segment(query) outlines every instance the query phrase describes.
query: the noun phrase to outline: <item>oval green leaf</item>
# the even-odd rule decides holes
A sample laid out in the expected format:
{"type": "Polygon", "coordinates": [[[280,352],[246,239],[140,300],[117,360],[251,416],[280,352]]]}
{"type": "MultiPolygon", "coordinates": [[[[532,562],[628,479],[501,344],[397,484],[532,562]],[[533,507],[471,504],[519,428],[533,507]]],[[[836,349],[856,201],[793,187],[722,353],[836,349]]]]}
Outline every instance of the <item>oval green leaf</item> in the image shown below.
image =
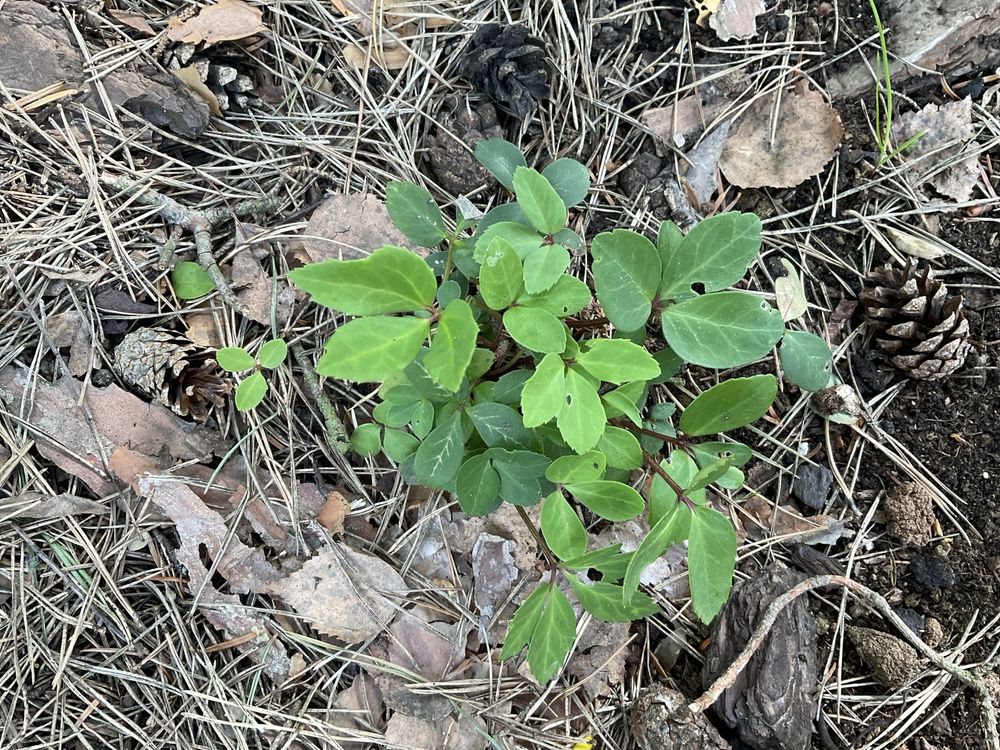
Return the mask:
{"type": "Polygon", "coordinates": [[[513,191],[514,187],[513,179],[515,170],[519,167],[527,166],[525,158],[515,144],[500,138],[494,138],[481,141],[475,146],[474,151],[475,158],[508,190],[513,191]]]}
{"type": "Polygon", "coordinates": [[[445,309],[438,322],[427,353],[424,358],[423,365],[434,382],[450,392],[458,391],[476,348],[476,342],[479,331],[469,304],[461,299],[454,299],[445,309]]]}
{"type": "Polygon", "coordinates": [[[761,221],[756,215],[748,213],[728,212],[707,218],[698,223],[676,246],[675,250],[665,253],[661,284],[658,293],[662,300],[677,299],[694,296],[691,284],[701,284],[707,293],[727,288],[743,277],[760,248],[761,221]]]}
{"type": "Polygon", "coordinates": [[[643,499],[635,489],[620,482],[608,480],[598,480],[588,482],[567,484],[566,488],[575,499],[597,515],[609,521],[623,521],[633,518],[643,511],[644,505],[643,499]]]}
{"type": "Polygon", "coordinates": [[[216,350],[215,357],[219,367],[227,372],[241,372],[256,367],[257,361],[247,353],[246,350],[240,347],[224,347],[216,350]]]}
{"type": "Polygon", "coordinates": [[[651,354],[644,348],[624,339],[594,339],[581,345],[581,351],[576,361],[582,368],[599,380],[619,384],[632,381],[649,380],[659,375],[660,367],[651,354]]]}
{"type": "Polygon", "coordinates": [[[567,219],[567,209],[560,196],[546,178],[535,170],[520,165],[515,170],[513,178],[513,188],[517,202],[532,227],[544,235],[551,235],[565,227],[567,219]]]}
{"type": "Polygon", "coordinates": [[[591,250],[594,261],[592,268],[596,293],[601,306],[609,320],[615,327],[625,331],[635,331],[643,327],[651,312],[651,302],[655,295],[661,273],[660,259],[653,244],[643,236],[629,230],[617,229],[612,231],[599,234],[593,240],[591,250]]]}
{"type": "Polygon", "coordinates": [[[324,376],[359,382],[372,382],[384,380],[403,369],[415,359],[428,333],[429,320],[411,317],[372,317],[355,319],[338,328],[327,342],[324,353],[317,363],[315,371],[324,376]]]}
{"type": "Polygon", "coordinates": [[[575,277],[563,273],[551,288],[539,295],[526,295],[519,298],[518,305],[526,307],[535,307],[547,310],[560,319],[577,313],[582,310],[590,303],[592,298],[590,290],[586,283],[575,277]]]}
{"type": "Polygon", "coordinates": [[[605,429],[606,417],[600,397],[596,388],[589,380],[571,367],[565,374],[565,391],[556,424],[563,439],[578,454],[586,453],[596,446],[605,429]]]}
{"type": "Polygon", "coordinates": [[[412,183],[400,181],[389,182],[386,191],[386,207],[394,224],[407,239],[419,246],[431,248],[439,244],[446,236],[442,214],[430,193],[426,189],[412,183]]]}
{"type": "Polygon", "coordinates": [[[263,374],[258,371],[252,374],[241,382],[236,390],[235,397],[235,405],[240,412],[249,410],[257,406],[262,400],[267,390],[267,384],[263,374]]]}
{"type": "Polygon", "coordinates": [[[544,424],[559,415],[565,400],[565,365],[559,355],[551,353],[544,356],[533,373],[523,384],[521,392],[521,405],[525,426],[531,428],[544,424]]]}
{"type": "Polygon", "coordinates": [[[768,410],[777,392],[777,380],[772,374],[763,374],[745,378],[735,378],[724,381],[701,393],[682,413],[678,426],[686,435],[694,436],[713,434],[738,428],[754,422],[768,410]]]}
{"type": "Polygon", "coordinates": [[[587,541],[587,532],[576,513],[563,496],[561,491],[557,490],[549,494],[541,504],[539,520],[541,532],[550,550],[561,560],[571,559],[580,556],[586,551],[587,541]]]}
{"type": "Polygon", "coordinates": [[[551,313],[544,309],[523,307],[518,306],[507,310],[503,316],[503,324],[509,334],[519,345],[531,351],[546,353],[561,353],[566,348],[566,335],[563,323],[551,313]]]}
{"type": "Polygon", "coordinates": [[[359,425],[351,434],[350,441],[352,449],[361,456],[368,457],[372,456],[378,453],[382,449],[381,432],[380,425],[373,423],[359,425]]]}
{"type": "Polygon", "coordinates": [[[461,467],[464,454],[464,436],[461,423],[461,414],[456,412],[453,416],[433,429],[420,445],[416,452],[414,464],[414,471],[419,481],[424,485],[430,487],[447,487],[456,477],[461,467]]]}
{"type": "Polygon", "coordinates": [[[539,294],[551,289],[564,274],[569,265],[570,259],[569,253],[566,248],[560,245],[544,245],[530,251],[525,257],[523,266],[524,286],[525,291],[530,294],[539,294]]]}
{"type": "Polygon", "coordinates": [[[482,259],[478,283],[480,292],[486,305],[494,310],[503,310],[508,308],[521,291],[523,283],[523,268],[521,260],[512,246],[503,238],[497,237],[491,243],[482,259]]]}
{"type": "Polygon", "coordinates": [[[287,346],[284,340],[280,339],[272,339],[261,346],[258,352],[258,361],[262,367],[269,369],[273,369],[279,366],[285,359],[287,355],[287,346]]]}
{"type": "Polygon", "coordinates": [[[352,315],[371,315],[415,311],[429,307],[434,300],[437,287],[435,276],[429,265],[412,251],[397,246],[386,246],[376,250],[367,258],[349,261],[329,260],[304,266],[289,272],[288,277],[293,284],[309,293],[318,304],[352,315]]]}
{"type": "Polygon", "coordinates": [[[765,300],[745,292],[731,291],[703,295],[668,307],[662,314],[662,324],[664,336],[673,351],[687,362],[717,369],[734,367],[750,363],[766,355],[781,337],[784,329],[780,313],[765,300]]]}
{"type": "Polygon", "coordinates": [[[623,586],[602,581],[589,584],[585,584],[575,576],[565,576],[582,607],[597,619],[607,622],[627,622],[658,613],[660,610],[651,597],[643,593],[633,593],[626,603],[623,586]]]}
{"type": "Polygon", "coordinates": [[[542,174],[549,182],[560,197],[567,208],[571,207],[581,202],[586,196],[590,188],[589,174],[585,166],[576,160],[569,158],[559,158],[548,165],[542,170],[542,174]]]}
{"type": "Polygon", "coordinates": [[[793,384],[806,391],[817,391],[830,385],[832,366],[832,352],[824,339],[811,333],[803,331],[786,331],[779,348],[780,361],[785,378],[793,384]]]}
{"type": "Polygon", "coordinates": [[[596,451],[590,451],[581,455],[569,455],[556,458],[548,467],[545,474],[546,478],[555,483],[564,484],[575,482],[586,482],[600,479],[606,468],[607,462],[603,454],[596,451]]]}
{"type": "Polygon", "coordinates": [[[733,527],[728,518],[708,507],[696,507],[691,515],[690,528],[688,536],[688,570],[693,610],[706,625],[711,622],[727,601],[731,588],[737,548],[737,541],[733,527]]]}
{"type": "Polygon", "coordinates": [[[198,298],[215,290],[216,285],[198,263],[185,261],[177,264],[174,268],[171,275],[172,286],[177,297],[185,300],[198,298]]]}
{"type": "Polygon", "coordinates": [[[485,455],[478,455],[470,458],[463,463],[458,473],[456,481],[456,490],[460,507],[468,516],[483,516],[495,510],[501,503],[499,496],[500,486],[500,476],[485,455]]]}

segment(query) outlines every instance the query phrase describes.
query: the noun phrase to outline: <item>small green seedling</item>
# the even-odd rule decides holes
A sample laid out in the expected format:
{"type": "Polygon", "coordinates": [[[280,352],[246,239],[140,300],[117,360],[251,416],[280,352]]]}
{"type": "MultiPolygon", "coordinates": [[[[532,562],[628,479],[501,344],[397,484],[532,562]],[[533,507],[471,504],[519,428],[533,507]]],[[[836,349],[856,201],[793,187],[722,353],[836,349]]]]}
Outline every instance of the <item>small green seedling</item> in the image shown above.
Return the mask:
{"type": "Polygon", "coordinates": [[[216,351],[216,360],[222,369],[231,373],[240,373],[251,369],[255,371],[240,382],[235,393],[235,403],[238,411],[247,411],[257,406],[266,394],[268,386],[261,369],[274,369],[284,361],[287,355],[287,344],[281,339],[272,339],[263,344],[258,351],[255,359],[244,347],[225,347],[216,351]]]}
{"type": "Polygon", "coordinates": [[[351,443],[361,455],[385,454],[410,482],[448,491],[469,516],[483,516],[507,502],[530,524],[526,507],[538,507],[538,537],[548,571],[513,616],[500,656],[505,660],[527,648],[527,664],[539,682],[557,674],[575,640],[576,615],[568,593],[592,616],[611,622],[632,621],[660,611],[652,597],[639,589],[643,570],[672,546],[686,541],[693,611],[708,623],[729,598],[738,543],[729,517],[712,506],[708,491],[741,488],[751,451],[741,443],[714,437],[752,423],[770,409],[778,384],[771,373],[725,379],[694,398],[680,414],[660,397],[684,362],[718,370],[744,366],[768,356],[777,344],[785,378],[804,389],[826,386],[831,379],[831,353],[825,342],[808,332],[787,330],[780,312],[761,296],[732,289],[760,252],[761,224],[754,214],[726,213],[703,220],[685,236],[672,221],[663,222],[655,242],[627,228],[599,233],[589,245],[592,286],[571,271],[571,259],[588,251],[582,238],[567,227],[570,211],[589,193],[588,171],[572,159],[559,159],[536,172],[512,143],[489,139],[478,144],[475,155],[515,197],[471,223],[459,214],[452,230],[427,190],[399,181],[387,189],[387,208],[394,223],[412,244],[430,249],[427,258],[403,247],[383,246],[362,260],[329,260],[290,271],[289,279],[317,303],[351,317],[330,336],[316,369],[321,376],[380,384],[372,422],[356,429],[351,443]],[[588,532],[645,514],[650,530],[635,550],[626,552],[618,544],[590,549],[588,532]],[[653,472],[646,497],[636,489],[638,468],[653,472]]]}

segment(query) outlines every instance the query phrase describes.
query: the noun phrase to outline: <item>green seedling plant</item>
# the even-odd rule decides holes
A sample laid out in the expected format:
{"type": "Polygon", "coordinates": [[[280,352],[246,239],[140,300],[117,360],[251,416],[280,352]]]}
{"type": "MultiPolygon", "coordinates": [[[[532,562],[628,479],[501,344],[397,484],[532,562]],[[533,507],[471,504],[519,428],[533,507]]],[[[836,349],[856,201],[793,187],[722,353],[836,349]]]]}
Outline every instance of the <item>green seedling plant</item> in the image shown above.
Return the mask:
{"type": "Polygon", "coordinates": [[[886,32],[879,13],[875,0],[868,0],[870,8],[876,28],[879,42],[879,51],[877,55],[877,63],[883,79],[882,83],[883,95],[876,91],[875,98],[875,135],[876,145],[879,151],[876,166],[880,166],[898,154],[905,152],[914,146],[924,134],[923,132],[916,133],[908,138],[893,151],[891,143],[891,136],[893,116],[893,92],[886,32]]]}
{"type": "Polygon", "coordinates": [[[242,379],[236,389],[234,399],[237,409],[242,412],[255,408],[263,399],[267,392],[268,384],[263,371],[275,369],[283,363],[287,355],[287,345],[283,339],[277,338],[268,341],[261,345],[255,358],[245,347],[226,347],[216,350],[216,359],[220,368],[229,373],[242,373],[253,369],[253,372],[242,379]]]}
{"type": "Polygon", "coordinates": [[[655,242],[624,228],[597,234],[589,248],[593,288],[570,271],[572,257],[588,252],[581,237],[567,227],[569,214],[590,190],[586,168],[572,159],[559,159],[537,172],[513,144],[490,139],[477,145],[476,156],[515,198],[490,210],[474,224],[457,214],[452,230],[427,190],[404,182],[389,185],[386,206],[395,225],[409,241],[430,251],[426,258],[403,247],[384,246],[362,260],[320,262],[291,271],[288,278],[319,304],[348,316],[326,343],[316,371],[328,377],[380,385],[373,420],[354,431],[353,447],[365,456],[381,452],[397,464],[407,481],[449,492],[468,516],[488,515],[504,503],[512,504],[537,538],[547,569],[540,584],[519,604],[499,656],[507,660],[527,648],[527,663],[536,680],[547,681],[558,672],[574,642],[576,617],[570,596],[590,615],[611,622],[636,620],[660,611],[653,599],[639,588],[642,571],[670,547],[686,540],[692,608],[707,623],[725,603],[731,587],[737,544],[731,520],[709,504],[708,490],[741,488],[750,448],[715,436],[752,423],[769,410],[778,385],[772,374],[728,378],[703,392],[678,414],[658,397],[684,362],[724,370],[764,359],[777,344],[786,379],[810,390],[830,383],[831,351],[821,339],[803,331],[786,331],[780,312],[759,295],[732,289],[759,253],[761,224],[753,214],[729,213],[707,218],[685,235],[670,221],[662,223],[655,242]],[[635,518],[646,512],[650,531],[631,553],[616,545],[590,548],[588,529],[635,518]],[[632,486],[643,467],[654,473],[646,498],[632,486]],[[537,528],[526,509],[538,506],[537,528]]]}

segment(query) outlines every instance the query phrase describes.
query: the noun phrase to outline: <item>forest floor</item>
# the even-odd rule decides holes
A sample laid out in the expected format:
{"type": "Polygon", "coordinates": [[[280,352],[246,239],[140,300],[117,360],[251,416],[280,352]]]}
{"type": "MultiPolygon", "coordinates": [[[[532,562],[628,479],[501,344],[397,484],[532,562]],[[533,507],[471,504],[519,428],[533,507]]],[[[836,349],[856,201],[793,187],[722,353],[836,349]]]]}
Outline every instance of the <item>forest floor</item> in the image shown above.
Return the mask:
{"type": "MultiPolygon", "coordinates": [[[[539,552],[513,513],[466,519],[448,495],[406,486],[388,458],[360,458],[329,430],[331,413],[350,430],[371,419],[371,388],[305,378],[334,322],[287,285],[286,272],[337,247],[370,252],[393,236],[381,199],[390,180],[418,181],[446,206],[462,196],[483,211],[503,198],[472,157],[470,146],[485,136],[510,139],[539,167],[562,156],[585,163],[594,188],[571,214],[571,227],[587,239],[613,226],[654,234],[660,220],[737,209],[761,216],[765,243],[746,285],[769,296],[789,266],[802,277],[809,309],[797,324],[831,342],[836,375],[859,397],[857,420],[844,425],[820,417],[806,392],[785,388],[766,418],[739,436],[755,450],[744,487],[723,499],[741,537],[737,580],[797,562],[803,542],[829,565],[878,592],[940,655],[968,667],[994,662],[1000,647],[1000,241],[1000,45],[1000,16],[990,2],[937,20],[955,34],[922,57],[923,69],[893,67],[894,143],[918,133],[916,145],[879,160],[886,88],[875,59],[880,39],[867,1],[844,0],[725,1],[704,26],[695,7],[651,0],[221,1],[214,25],[181,0],[118,0],[54,3],[12,0],[0,11],[0,748],[562,748],[631,749],[630,706],[646,688],[663,684],[697,697],[709,630],[689,612],[683,564],[667,555],[660,578],[647,584],[662,613],[633,625],[582,620],[573,654],[553,683],[539,687],[517,663],[499,665],[495,646],[539,552]],[[886,263],[931,268],[963,302],[970,350],[958,370],[940,381],[908,377],[874,343],[857,296],[886,263]],[[239,413],[228,396],[202,421],[170,412],[171,395],[124,380],[120,343],[140,328],[158,330],[167,356],[192,359],[223,346],[255,347],[276,336],[290,342],[294,356],[273,372],[260,407],[239,413]],[[489,106],[487,95],[460,75],[464,50],[475,29],[488,22],[525,25],[549,55],[551,96],[523,117],[489,106]],[[169,265],[198,259],[192,233],[174,233],[154,194],[197,212],[225,213],[244,200],[258,210],[211,227],[212,253],[238,304],[216,293],[187,300],[175,296],[169,265]],[[928,498],[933,517],[915,537],[889,533],[885,505],[912,481],[928,498]]],[[[901,684],[889,687],[847,634],[853,625],[893,633],[888,623],[847,594],[822,590],[808,599],[818,632],[813,745],[819,748],[975,750],[988,742],[975,696],[946,672],[924,662],[901,684]]],[[[890,56],[903,49],[912,2],[895,0],[882,7],[890,56]]],[[[663,388],[687,398],[709,381],[694,368],[663,388]]],[[[716,722],[732,747],[747,747],[734,730],[716,722]]],[[[777,371],[773,358],[740,372],[777,371]]],[[[579,278],[588,279],[586,255],[574,260],[579,278]]]]}

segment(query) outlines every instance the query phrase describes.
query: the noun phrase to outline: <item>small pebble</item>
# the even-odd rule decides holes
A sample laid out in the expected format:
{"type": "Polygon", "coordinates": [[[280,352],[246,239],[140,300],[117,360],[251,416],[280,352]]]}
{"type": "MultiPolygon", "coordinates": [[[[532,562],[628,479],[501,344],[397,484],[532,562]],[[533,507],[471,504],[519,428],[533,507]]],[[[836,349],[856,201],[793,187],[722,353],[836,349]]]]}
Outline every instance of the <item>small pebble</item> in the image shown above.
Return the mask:
{"type": "Polygon", "coordinates": [[[825,467],[818,465],[804,463],[799,466],[795,475],[791,490],[794,496],[805,506],[814,510],[823,510],[834,479],[833,473],[825,467]]]}
{"type": "Polygon", "coordinates": [[[902,687],[912,680],[921,670],[921,665],[916,651],[908,644],[896,637],[873,629],[850,626],[845,631],[875,680],[887,688],[896,689],[902,687]]]}
{"type": "Polygon", "coordinates": [[[957,579],[954,569],[950,563],[941,556],[921,554],[914,557],[907,567],[907,574],[910,580],[919,588],[926,590],[946,590],[951,589],[957,579]]]}

